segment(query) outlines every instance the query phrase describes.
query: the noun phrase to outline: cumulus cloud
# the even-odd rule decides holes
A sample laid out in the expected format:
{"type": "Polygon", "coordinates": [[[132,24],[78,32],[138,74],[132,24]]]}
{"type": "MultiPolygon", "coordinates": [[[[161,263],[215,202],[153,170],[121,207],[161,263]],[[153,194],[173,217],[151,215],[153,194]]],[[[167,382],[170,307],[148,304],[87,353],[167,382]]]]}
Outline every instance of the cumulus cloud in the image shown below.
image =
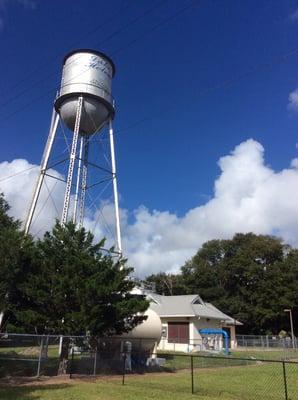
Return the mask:
{"type": "Polygon", "coordinates": [[[294,158],[291,162],[291,167],[296,168],[298,168],[298,158],[294,158]]]}
{"type": "MultiPolygon", "coordinates": [[[[34,165],[23,159],[17,159],[10,162],[4,162],[0,163],[0,192],[4,194],[6,199],[11,207],[10,214],[24,222],[28,213],[33,191],[39,171],[39,166],[34,165]],[[10,180],[5,178],[13,176],[10,180]],[[26,172],[20,173],[22,171],[26,172]]],[[[60,216],[63,200],[64,186],[63,182],[46,177],[40,195],[34,219],[32,225],[32,232],[35,236],[51,228],[54,220],[60,216]]],[[[64,178],[56,170],[48,170],[49,174],[61,179],[64,178]]]]}
{"type": "MultiPolygon", "coordinates": [[[[129,264],[134,267],[138,276],[143,276],[161,271],[175,271],[188,259],[192,256],[205,241],[217,238],[231,238],[235,232],[254,232],[258,234],[274,234],[281,237],[287,242],[294,245],[298,245],[298,209],[297,205],[298,191],[298,159],[290,160],[290,166],[280,171],[275,171],[266,164],[264,158],[264,148],[257,141],[250,139],[236,146],[230,154],[220,158],[218,162],[220,173],[214,184],[213,197],[204,204],[189,210],[184,216],[180,217],[167,211],[150,210],[143,205],[132,211],[121,209],[121,222],[124,254],[129,258],[129,264]],[[133,218],[128,218],[131,213],[133,218]]],[[[1,182],[1,178],[30,165],[24,160],[15,160],[10,163],[0,163],[0,190],[4,191],[8,200],[12,206],[11,212],[21,219],[32,190],[32,180],[38,171],[33,169],[8,181],[4,181],[5,188],[1,182]]],[[[87,228],[92,229],[99,240],[103,234],[103,227],[95,223],[100,215],[98,211],[87,213],[85,224],[87,228]]],[[[113,232],[113,205],[109,202],[104,202],[101,212],[113,232]]],[[[42,218],[35,221],[35,230],[50,224],[50,219],[56,212],[48,200],[47,219],[42,218]]],[[[63,184],[54,191],[55,201],[61,205],[63,184]]],[[[112,243],[112,235],[107,239],[112,243]]],[[[45,201],[47,193],[43,194],[45,201]]]]}
{"type": "Polygon", "coordinates": [[[135,222],[125,227],[124,242],[129,253],[131,263],[137,266],[139,274],[153,272],[175,270],[191,257],[204,242],[216,238],[231,238],[235,232],[254,232],[260,234],[274,234],[295,245],[297,244],[298,222],[298,209],[296,199],[298,195],[298,159],[293,160],[291,168],[276,172],[266,165],[264,161],[264,150],[260,143],[253,140],[249,140],[240,144],[228,155],[220,158],[218,164],[222,172],[215,182],[213,198],[203,205],[190,210],[181,218],[167,212],[150,211],[142,207],[135,212],[135,222]]]}

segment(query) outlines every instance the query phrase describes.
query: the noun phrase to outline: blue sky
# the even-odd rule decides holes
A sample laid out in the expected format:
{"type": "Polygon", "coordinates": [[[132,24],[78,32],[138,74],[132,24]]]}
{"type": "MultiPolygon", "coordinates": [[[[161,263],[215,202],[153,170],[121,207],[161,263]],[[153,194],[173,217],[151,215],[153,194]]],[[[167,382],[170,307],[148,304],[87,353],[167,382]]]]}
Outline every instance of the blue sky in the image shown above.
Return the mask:
{"type": "Polygon", "coordinates": [[[252,138],[265,148],[265,164],[277,172],[288,167],[297,154],[298,130],[298,114],[288,108],[289,96],[298,85],[298,1],[236,1],[228,0],[176,1],[140,0],[82,1],[0,0],[0,43],[1,47],[0,80],[1,99],[0,104],[0,129],[1,135],[0,162],[23,158],[34,164],[39,164],[47,133],[55,90],[59,86],[62,59],[65,53],[77,47],[95,48],[110,54],[116,65],[116,74],[113,84],[113,94],[117,103],[117,113],[114,126],[116,131],[132,126],[115,136],[121,207],[131,212],[142,205],[152,211],[156,209],[182,218],[189,210],[204,204],[214,196],[214,183],[221,173],[217,163],[220,157],[228,154],[239,144],[252,138]],[[280,56],[297,51],[283,60],[280,56]],[[120,28],[120,33],[106,39],[120,28]],[[179,15],[179,10],[189,6],[186,10],[179,15]]]}

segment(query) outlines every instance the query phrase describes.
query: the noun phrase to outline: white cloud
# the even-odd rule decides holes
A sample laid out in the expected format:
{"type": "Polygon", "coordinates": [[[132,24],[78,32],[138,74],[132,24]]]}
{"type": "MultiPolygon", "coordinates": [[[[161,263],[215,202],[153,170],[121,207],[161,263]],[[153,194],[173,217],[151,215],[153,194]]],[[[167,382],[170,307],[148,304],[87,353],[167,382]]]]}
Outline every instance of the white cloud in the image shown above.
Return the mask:
{"type": "MultiPolygon", "coordinates": [[[[150,212],[146,209],[136,210],[136,221],[124,229],[124,242],[129,253],[131,263],[137,266],[140,274],[164,270],[172,270],[182,265],[185,260],[193,255],[205,241],[215,238],[229,238],[236,232],[253,232],[261,234],[275,234],[280,236],[290,243],[297,244],[298,222],[298,208],[296,199],[298,195],[298,170],[290,168],[279,172],[275,172],[265,164],[263,156],[264,150],[260,144],[252,139],[238,145],[231,154],[220,159],[218,164],[222,172],[215,182],[213,198],[203,205],[190,210],[181,218],[167,212],[150,212]]],[[[297,159],[292,166],[296,168],[297,159]]]]}
{"type": "Polygon", "coordinates": [[[296,89],[290,93],[289,96],[288,100],[289,100],[288,104],[288,108],[289,110],[297,112],[298,110],[298,89],[296,89]]]}
{"type": "MultiPolygon", "coordinates": [[[[21,159],[17,159],[10,162],[4,162],[0,163],[0,192],[4,193],[6,199],[11,207],[10,214],[23,221],[25,221],[28,212],[33,190],[40,167],[30,164],[27,160],[21,159]],[[5,179],[5,177],[16,175],[10,179],[5,179]],[[17,173],[26,169],[25,173],[19,174],[17,173]]],[[[50,178],[46,176],[44,185],[41,192],[36,212],[37,217],[33,219],[32,228],[32,233],[37,234],[40,232],[44,232],[52,226],[54,220],[60,216],[63,199],[64,187],[64,183],[50,178]]],[[[59,178],[63,178],[56,170],[49,170],[49,173],[59,178]]]]}
{"type": "Polygon", "coordinates": [[[294,158],[291,162],[291,167],[296,168],[298,168],[298,158],[294,158]]]}
{"type": "MultiPolygon", "coordinates": [[[[136,274],[140,276],[161,271],[175,271],[189,258],[194,254],[205,241],[216,238],[230,238],[235,232],[254,232],[260,234],[274,234],[282,237],[285,241],[294,245],[298,245],[298,159],[292,160],[290,167],[276,172],[264,162],[264,150],[261,144],[251,139],[237,146],[230,154],[223,157],[218,162],[221,172],[214,184],[214,193],[211,199],[202,205],[191,209],[182,217],[167,211],[149,210],[143,205],[132,212],[134,218],[128,218],[129,214],[128,210],[121,210],[121,221],[124,253],[129,259],[129,264],[136,269],[136,274]]],[[[32,179],[36,176],[37,170],[32,170],[0,184],[0,190],[4,191],[8,200],[12,206],[12,213],[18,217],[23,218],[30,197],[32,186],[32,179]]],[[[13,162],[0,164],[0,178],[30,166],[26,160],[14,160],[13,162]]],[[[49,200],[46,220],[40,219],[36,222],[35,229],[50,225],[50,218],[56,213],[49,200]]],[[[106,201],[102,212],[113,231],[113,206],[106,201]]],[[[86,227],[93,229],[99,214],[89,212],[86,219],[86,227]]],[[[61,207],[64,189],[62,183],[53,194],[56,203],[61,207]]],[[[94,232],[97,238],[102,238],[103,230],[98,224],[94,232]]],[[[47,197],[45,192],[43,199],[47,197]]]]}

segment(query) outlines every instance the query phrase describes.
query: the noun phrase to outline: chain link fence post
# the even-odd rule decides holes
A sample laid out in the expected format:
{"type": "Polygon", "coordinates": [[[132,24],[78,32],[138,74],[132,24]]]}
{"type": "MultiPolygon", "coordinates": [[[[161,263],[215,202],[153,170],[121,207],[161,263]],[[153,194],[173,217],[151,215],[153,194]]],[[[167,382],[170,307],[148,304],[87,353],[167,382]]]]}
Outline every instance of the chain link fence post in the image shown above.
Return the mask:
{"type": "Polygon", "coordinates": [[[288,396],[287,383],[286,368],[285,365],[285,361],[282,361],[283,371],[284,384],[285,396],[285,400],[288,400],[288,396]]]}
{"type": "Polygon", "coordinates": [[[126,353],[124,353],[123,356],[123,363],[122,378],[122,385],[126,384],[125,383],[125,378],[126,362],[126,353]]]}
{"type": "Polygon", "coordinates": [[[194,394],[194,375],[193,360],[193,355],[191,355],[191,393],[194,394]]]}
{"type": "Polygon", "coordinates": [[[97,354],[98,350],[97,345],[95,349],[94,359],[93,374],[95,376],[96,376],[97,360],[97,354]]]}
{"type": "Polygon", "coordinates": [[[40,376],[41,364],[43,349],[43,336],[41,339],[40,348],[38,362],[37,371],[37,375],[35,376],[39,377],[40,376]]]}
{"type": "Polygon", "coordinates": [[[69,378],[72,379],[73,370],[74,354],[74,345],[72,345],[71,360],[70,367],[70,371],[69,378]]]}

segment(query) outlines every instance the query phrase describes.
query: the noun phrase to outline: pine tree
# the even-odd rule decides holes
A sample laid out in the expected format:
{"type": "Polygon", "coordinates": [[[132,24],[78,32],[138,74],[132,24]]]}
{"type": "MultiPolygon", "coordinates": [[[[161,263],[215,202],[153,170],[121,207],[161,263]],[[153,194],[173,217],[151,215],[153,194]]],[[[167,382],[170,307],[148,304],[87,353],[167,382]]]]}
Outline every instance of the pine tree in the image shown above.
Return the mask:
{"type": "MultiPolygon", "coordinates": [[[[43,239],[37,241],[34,248],[30,253],[25,264],[28,267],[22,281],[17,284],[17,291],[18,303],[10,304],[12,311],[15,327],[22,328],[28,333],[67,335],[84,335],[88,332],[90,336],[103,336],[118,334],[129,331],[145,318],[140,314],[148,308],[148,302],[141,296],[135,296],[130,293],[135,284],[129,278],[132,269],[126,266],[126,260],[115,261],[110,253],[104,255],[101,250],[103,242],[94,244],[94,239],[92,234],[83,228],[77,229],[72,222],[63,227],[57,222],[51,233],[47,232],[43,239]]],[[[59,371],[65,373],[67,364],[69,340],[64,340],[59,371]]]]}
{"type": "Polygon", "coordinates": [[[32,241],[30,237],[25,237],[21,229],[21,223],[8,215],[9,209],[10,209],[2,194],[0,194],[0,277],[0,312],[1,316],[0,321],[0,332],[13,318],[11,308],[18,302],[16,286],[18,281],[22,280],[25,270],[23,267],[23,263],[26,259],[25,254],[32,244],[32,241]]]}

